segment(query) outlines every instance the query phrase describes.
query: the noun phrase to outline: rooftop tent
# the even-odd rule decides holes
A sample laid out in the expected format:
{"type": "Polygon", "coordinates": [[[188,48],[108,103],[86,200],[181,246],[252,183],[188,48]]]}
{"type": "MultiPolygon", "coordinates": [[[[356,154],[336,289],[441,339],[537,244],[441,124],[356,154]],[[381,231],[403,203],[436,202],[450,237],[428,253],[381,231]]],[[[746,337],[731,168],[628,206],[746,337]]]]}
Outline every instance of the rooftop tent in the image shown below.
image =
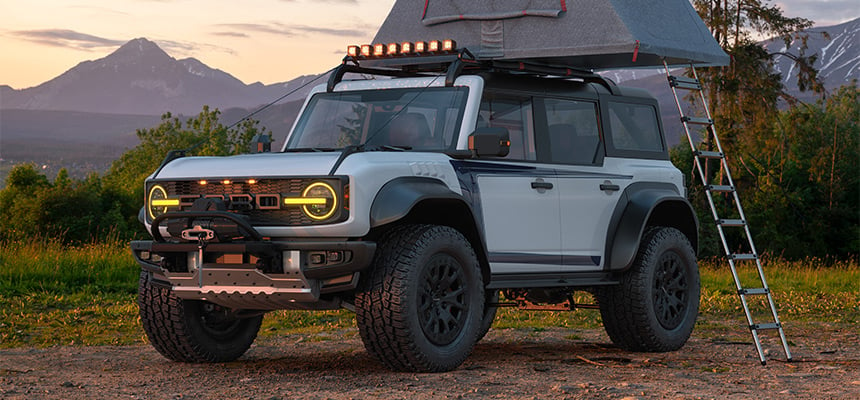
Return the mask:
{"type": "Polygon", "coordinates": [[[603,69],[649,67],[662,66],[665,58],[670,65],[725,65],[730,60],[714,39],[688,0],[498,0],[486,1],[464,0],[397,0],[372,43],[386,43],[440,39],[455,39],[459,48],[468,48],[478,59],[507,60],[529,60],[543,63],[598,70],[603,69]]]}

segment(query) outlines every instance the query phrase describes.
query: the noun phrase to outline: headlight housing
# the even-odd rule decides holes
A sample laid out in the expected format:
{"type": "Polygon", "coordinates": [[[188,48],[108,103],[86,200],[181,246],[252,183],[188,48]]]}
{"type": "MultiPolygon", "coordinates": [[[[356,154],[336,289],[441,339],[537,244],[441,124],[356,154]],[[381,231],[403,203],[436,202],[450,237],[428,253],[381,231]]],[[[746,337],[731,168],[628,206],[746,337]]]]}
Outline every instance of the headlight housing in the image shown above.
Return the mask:
{"type": "Polygon", "coordinates": [[[302,197],[310,201],[301,207],[307,216],[315,220],[324,220],[329,218],[336,212],[338,205],[338,197],[334,188],[326,182],[314,182],[307,187],[302,193],[302,197]]]}
{"type": "Polygon", "coordinates": [[[167,192],[161,185],[155,185],[150,188],[147,198],[147,211],[150,219],[154,219],[159,216],[167,212],[169,208],[179,206],[180,202],[178,199],[169,199],[167,192]]]}

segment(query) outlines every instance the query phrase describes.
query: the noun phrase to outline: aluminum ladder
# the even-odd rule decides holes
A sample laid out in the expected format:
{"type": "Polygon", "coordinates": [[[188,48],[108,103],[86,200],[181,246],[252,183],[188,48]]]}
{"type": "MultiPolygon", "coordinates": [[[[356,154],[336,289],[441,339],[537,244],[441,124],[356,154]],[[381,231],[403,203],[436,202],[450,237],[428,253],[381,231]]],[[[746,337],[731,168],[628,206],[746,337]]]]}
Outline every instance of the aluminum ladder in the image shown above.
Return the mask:
{"type": "Polygon", "coordinates": [[[748,223],[744,215],[738,194],[730,173],[725,154],[720,144],[701,84],[694,67],[690,65],[693,77],[673,76],[667,63],[664,61],[665,72],[674,97],[681,120],[694,157],[695,166],[702,183],[723,248],[730,267],[739,297],[762,365],[767,365],[758,331],[769,330],[778,330],[787,361],[791,363],[792,359],[782,324],[779,319],[774,301],[766,280],[759,255],[755,248],[748,223]],[[746,296],[765,296],[772,316],[772,322],[755,323],[746,296]],[[761,287],[743,287],[738,272],[736,262],[755,262],[761,287]],[[720,218],[714,199],[715,194],[729,197],[735,208],[738,218],[726,219],[720,218]],[[744,252],[736,254],[726,237],[726,228],[731,229],[742,229],[742,233],[748,243],[744,252]],[[684,90],[693,95],[693,103],[698,103],[699,111],[704,116],[693,116],[686,112],[679,97],[679,90],[684,90]],[[702,127],[709,133],[708,151],[698,149],[691,132],[691,126],[702,127]],[[708,168],[708,161],[718,161],[720,165],[719,176],[720,181],[713,185],[708,168]]]}

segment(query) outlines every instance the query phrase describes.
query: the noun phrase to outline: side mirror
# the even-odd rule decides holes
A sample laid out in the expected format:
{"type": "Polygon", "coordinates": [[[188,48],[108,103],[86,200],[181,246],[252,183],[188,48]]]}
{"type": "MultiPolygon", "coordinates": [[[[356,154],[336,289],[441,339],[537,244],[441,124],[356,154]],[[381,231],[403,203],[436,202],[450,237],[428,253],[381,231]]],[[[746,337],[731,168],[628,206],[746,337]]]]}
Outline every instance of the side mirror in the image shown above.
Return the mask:
{"type": "Polygon", "coordinates": [[[510,137],[509,132],[506,128],[494,127],[482,127],[476,129],[469,137],[468,145],[474,157],[491,156],[503,157],[508,155],[510,150],[510,137]]]}
{"type": "Polygon", "coordinates": [[[252,140],[249,147],[250,153],[256,153],[271,152],[271,137],[267,134],[257,134],[252,140]]]}

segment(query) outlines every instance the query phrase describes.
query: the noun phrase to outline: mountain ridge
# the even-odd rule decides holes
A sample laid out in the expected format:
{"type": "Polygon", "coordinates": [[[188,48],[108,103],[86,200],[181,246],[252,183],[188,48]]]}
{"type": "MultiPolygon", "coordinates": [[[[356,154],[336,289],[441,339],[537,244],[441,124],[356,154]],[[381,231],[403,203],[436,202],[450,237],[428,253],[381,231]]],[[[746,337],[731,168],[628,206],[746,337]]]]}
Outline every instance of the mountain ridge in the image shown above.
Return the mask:
{"type": "Polygon", "coordinates": [[[203,105],[222,109],[231,107],[250,108],[260,105],[282,92],[287,82],[268,85],[257,83],[247,85],[227,72],[213,68],[194,58],[174,59],[155,43],[144,38],[136,38],[126,43],[105,57],[81,62],[58,76],[35,87],[17,90],[5,85],[0,88],[3,98],[0,107],[7,109],[54,110],[120,114],[159,115],[168,111],[175,113],[194,114],[200,111],[203,105]]]}

